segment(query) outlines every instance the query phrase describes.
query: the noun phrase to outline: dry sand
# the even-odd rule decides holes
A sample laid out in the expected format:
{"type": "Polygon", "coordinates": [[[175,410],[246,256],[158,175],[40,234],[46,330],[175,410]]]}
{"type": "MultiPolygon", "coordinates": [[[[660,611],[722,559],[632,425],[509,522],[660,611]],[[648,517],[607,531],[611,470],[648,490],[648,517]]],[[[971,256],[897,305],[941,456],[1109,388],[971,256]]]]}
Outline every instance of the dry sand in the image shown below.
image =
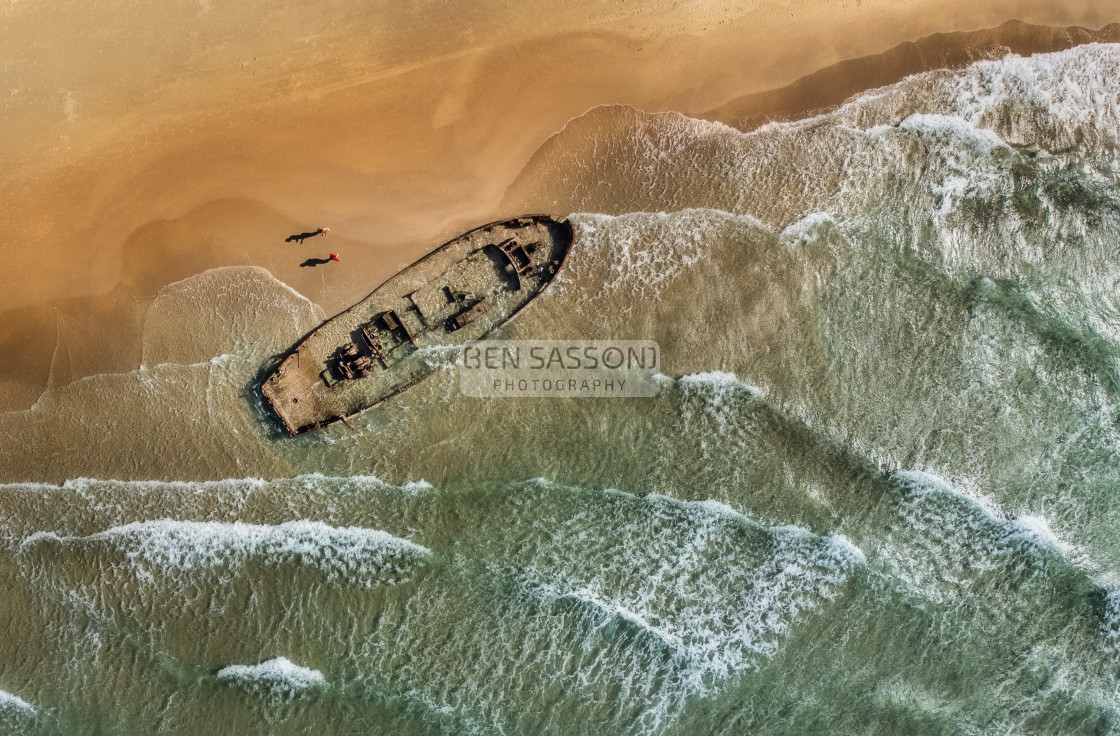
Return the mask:
{"type": "MultiPolygon", "coordinates": [[[[363,295],[406,263],[468,226],[511,214],[499,210],[502,193],[537,147],[569,119],[598,104],[625,103],[643,109],[701,113],[753,93],[784,85],[842,60],[875,54],[930,33],[991,28],[1012,17],[1043,24],[1097,28],[1120,19],[1116,3],[1097,0],[1058,3],[913,1],[619,4],[606,8],[598,2],[425,4],[332,0],[223,3],[114,0],[46,3],[15,0],[0,7],[0,113],[3,117],[0,249],[0,409],[26,407],[46,387],[98,372],[130,370],[139,363],[139,324],[147,304],[162,286],[214,266],[261,264],[332,313],[363,295]],[[287,235],[330,224],[331,239],[285,244],[287,235]],[[299,264],[330,249],[343,255],[342,263],[303,269],[299,264]]],[[[881,83],[875,64],[844,76],[851,91],[881,83]]],[[[808,110],[819,104],[811,86],[796,95],[808,110]]]]}

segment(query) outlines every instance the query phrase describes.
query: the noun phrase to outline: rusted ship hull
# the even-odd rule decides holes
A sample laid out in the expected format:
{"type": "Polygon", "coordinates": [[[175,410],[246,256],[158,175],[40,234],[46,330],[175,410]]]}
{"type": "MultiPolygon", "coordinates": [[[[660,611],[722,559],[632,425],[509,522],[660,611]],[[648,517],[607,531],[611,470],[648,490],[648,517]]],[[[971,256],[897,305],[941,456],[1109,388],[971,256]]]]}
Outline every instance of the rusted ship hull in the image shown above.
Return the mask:
{"type": "Polygon", "coordinates": [[[289,352],[274,371],[262,381],[261,392],[291,437],[301,435],[347,419],[397,394],[436,372],[425,351],[456,346],[483,338],[518,314],[552,282],[565,263],[573,241],[573,229],[568,221],[542,214],[491,223],[458,236],[386,281],[363,300],[319,326],[289,352]]]}

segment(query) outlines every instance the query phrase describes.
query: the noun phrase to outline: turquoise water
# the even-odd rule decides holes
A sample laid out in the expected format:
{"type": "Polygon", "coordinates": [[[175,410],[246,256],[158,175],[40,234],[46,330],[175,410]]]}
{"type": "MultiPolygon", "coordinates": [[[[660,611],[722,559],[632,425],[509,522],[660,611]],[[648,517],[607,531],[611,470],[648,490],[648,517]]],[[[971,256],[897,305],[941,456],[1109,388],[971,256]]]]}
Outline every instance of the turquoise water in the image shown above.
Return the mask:
{"type": "Polygon", "coordinates": [[[164,289],[147,316],[142,370],[88,378],[44,395],[31,410],[0,415],[1,448],[0,555],[5,633],[0,646],[0,728],[12,733],[947,734],[1120,732],[1120,553],[1116,408],[1120,223],[1117,165],[1120,47],[1086,46],[1057,54],[981,63],[958,73],[936,72],[865,94],[827,116],[745,132],[679,115],[600,107],[571,122],[541,149],[506,195],[510,211],[571,211],[578,241],[562,279],[501,334],[508,338],[654,339],[661,345],[661,391],[654,399],[480,399],[460,397],[455,366],[345,427],[290,441],[280,438],[251,388],[261,365],[325,316],[316,306],[257,268],[214,269],[164,289]]]}

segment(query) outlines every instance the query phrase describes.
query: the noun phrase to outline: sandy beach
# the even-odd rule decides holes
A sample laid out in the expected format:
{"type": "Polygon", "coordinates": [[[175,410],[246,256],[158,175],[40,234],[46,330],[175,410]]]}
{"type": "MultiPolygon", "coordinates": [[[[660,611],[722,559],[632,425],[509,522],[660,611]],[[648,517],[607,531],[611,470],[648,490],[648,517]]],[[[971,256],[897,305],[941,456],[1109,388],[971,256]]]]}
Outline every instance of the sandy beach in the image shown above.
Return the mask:
{"type": "MultiPolygon", "coordinates": [[[[105,1],[90,5],[11,3],[0,10],[0,42],[6,50],[0,109],[7,131],[0,145],[0,210],[9,213],[0,235],[0,312],[0,408],[26,408],[48,384],[58,386],[85,375],[132,370],[140,361],[139,326],[148,302],[162,287],[214,266],[261,265],[331,313],[357,299],[400,267],[467,227],[513,213],[501,212],[502,194],[542,142],[590,107],[614,103],[697,114],[745,105],[759,119],[797,109],[837,103],[817,96],[836,85],[804,85],[782,95],[756,96],[844,60],[873,55],[929,34],[992,28],[1011,18],[1038,24],[1100,28],[1120,15],[1109,2],[1050,3],[996,2],[980,8],[953,2],[890,3],[732,4],[604,9],[592,3],[567,3],[563,8],[485,3],[452,13],[442,6],[407,9],[353,2],[249,3],[233,8],[205,1],[170,6],[105,1]],[[287,244],[287,235],[330,225],[331,237],[287,244]],[[343,256],[341,263],[310,269],[299,264],[332,250],[343,256]]],[[[884,83],[881,68],[894,58],[846,70],[845,93],[884,83]]],[[[1060,47],[1084,36],[1034,33],[1032,48],[1060,47]]],[[[993,48],[992,34],[956,42],[993,48]]]]}

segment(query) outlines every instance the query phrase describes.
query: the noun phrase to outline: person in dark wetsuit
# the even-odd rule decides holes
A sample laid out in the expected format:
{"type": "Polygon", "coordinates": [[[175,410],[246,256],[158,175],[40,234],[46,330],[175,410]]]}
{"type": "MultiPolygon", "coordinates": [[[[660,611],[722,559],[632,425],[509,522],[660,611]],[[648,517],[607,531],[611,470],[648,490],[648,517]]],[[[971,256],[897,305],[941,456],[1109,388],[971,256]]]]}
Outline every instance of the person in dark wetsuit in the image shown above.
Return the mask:
{"type": "Polygon", "coordinates": [[[321,235],[325,237],[329,235],[331,228],[323,226],[314,231],[301,233],[289,236],[286,240],[286,242],[295,242],[302,244],[305,239],[321,235]]]}

